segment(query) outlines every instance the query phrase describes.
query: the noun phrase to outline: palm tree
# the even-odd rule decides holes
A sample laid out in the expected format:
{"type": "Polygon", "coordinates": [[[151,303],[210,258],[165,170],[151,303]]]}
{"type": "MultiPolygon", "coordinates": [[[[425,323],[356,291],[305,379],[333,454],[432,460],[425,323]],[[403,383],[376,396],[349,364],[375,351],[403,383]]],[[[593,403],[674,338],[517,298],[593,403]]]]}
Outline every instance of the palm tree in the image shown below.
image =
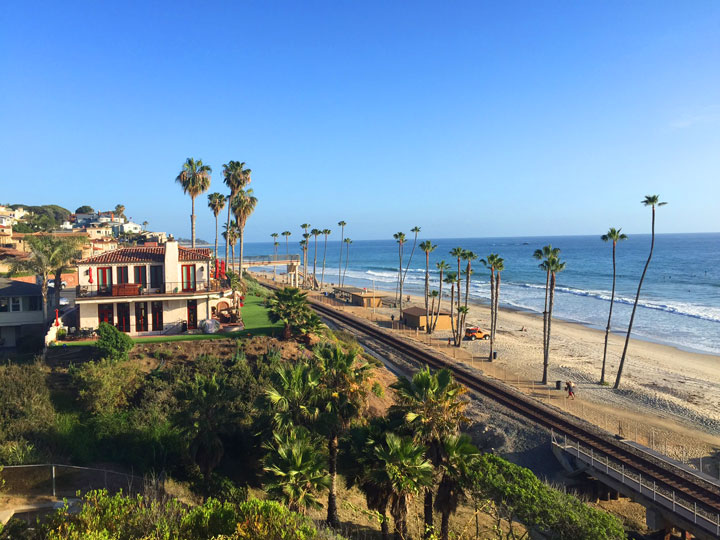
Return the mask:
{"type": "Polygon", "coordinates": [[[504,262],[504,258],[498,257],[495,263],[496,269],[495,296],[494,297],[493,324],[492,340],[494,341],[495,337],[495,333],[497,329],[497,321],[499,309],[499,297],[500,293],[501,273],[505,269],[504,262]]]}
{"type": "Polygon", "coordinates": [[[306,326],[310,329],[315,326],[317,317],[308,304],[307,299],[307,293],[301,292],[299,288],[287,287],[276,291],[267,301],[268,312],[268,316],[273,323],[282,322],[284,326],[283,335],[283,339],[290,339],[293,333],[306,333],[304,330],[306,326]]]}
{"type": "Polygon", "coordinates": [[[303,283],[307,288],[307,270],[308,264],[307,257],[308,259],[309,240],[310,236],[309,229],[312,226],[308,223],[304,223],[300,226],[304,231],[303,237],[306,242],[304,251],[303,252],[303,283]]]}
{"type": "Polygon", "coordinates": [[[324,241],[323,260],[322,267],[321,282],[320,287],[322,291],[324,283],[324,277],[326,261],[327,242],[328,238],[332,231],[327,228],[322,230],[322,234],[325,236],[324,241]]]}
{"type": "Polygon", "coordinates": [[[498,271],[498,267],[503,264],[503,259],[496,254],[492,253],[487,256],[486,260],[481,258],[480,262],[485,266],[490,269],[490,343],[489,360],[491,360],[494,348],[495,327],[497,303],[496,294],[500,292],[496,283],[496,272],[498,271]]]}
{"type": "Polygon", "coordinates": [[[632,310],[625,342],[614,386],[615,389],[619,388],[625,361],[635,314],[640,295],[642,285],[648,268],[652,258],[655,238],[655,222],[656,208],[668,204],[665,202],[660,202],[659,195],[647,195],[641,203],[646,207],[650,206],[652,210],[651,231],[651,242],[650,251],[640,279],[636,296],[632,310]]]}
{"type": "MultiPolygon", "coordinates": [[[[413,430],[416,441],[427,448],[427,457],[436,469],[442,463],[443,450],[442,442],[449,436],[459,434],[460,424],[467,421],[464,415],[464,410],[467,404],[462,396],[466,391],[465,387],[457,383],[453,378],[449,370],[444,369],[433,372],[427,367],[413,374],[412,380],[402,377],[390,386],[395,391],[396,405],[391,406],[391,411],[402,413],[409,428],[413,430]]],[[[426,489],[424,507],[425,529],[427,533],[431,533],[433,526],[433,489],[426,489]]]]}
{"type": "Polygon", "coordinates": [[[234,267],[235,244],[236,244],[238,238],[239,232],[236,221],[232,220],[226,225],[224,225],[224,232],[221,234],[226,241],[226,245],[229,245],[231,250],[230,267],[234,267]]]}
{"type": "MultiPolygon", "coordinates": [[[[547,350],[548,334],[547,330],[548,324],[548,306],[550,282],[550,271],[542,262],[539,267],[546,270],[546,277],[545,298],[543,314],[543,350],[544,364],[547,365],[547,350]]],[[[553,257],[556,258],[560,255],[560,248],[554,248],[549,244],[542,248],[534,251],[533,256],[536,260],[546,261],[553,257]]]]}
{"type": "Polygon", "coordinates": [[[439,272],[439,286],[438,303],[437,310],[434,317],[432,329],[432,332],[434,332],[438,321],[439,315],[441,309],[442,295],[442,287],[444,282],[443,275],[444,272],[449,270],[449,266],[443,259],[435,265],[439,272]]]}
{"type": "Polygon", "coordinates": [[[403,232],[399,232],[392,235],[396,241],[398,245],[399,265],[396,291],[400,292],[399,293],[399,304],[400,318],[402,318],[402,307],[403,285],[402,267],[403,257],[403,247],[406,240],[405,234],[403,232]]]}
{"type": "Polygon", "coordinates": [[[455,286],[458,282],[457,278],[457,274],[454,272],[448,272],[444,278],[444,282],[450,285],[451,287],[450,301],[451,299],[450,308],[451,332],[453,336],[453,339],[455,339],[455,325],[454,312],[455,290],[455,286]]]}
{"type": "Polygon", "coordinates": [[[191,236],[192,248],[195,248],[195,198],[209,188],[211,179],[210,175],[212,171],[211,167],[203,164],[202,160],[196,160],[193,158],[187,158],[183,166],[181,171],[176,178],[176,182],[180,184],[184,193],[189,195],[192,201],[191,224],[191,236]]]}
{"type": "Polygon", "coordinates": [[[414,232],[414,239],[412,248],[411,253],[406,266],[402,279],[403,285],[406,278],[409,267],[411,264],[417,242],[418,235],[421,230],[420,226],[416,226],[411,229],[412,234],[414,232]]]}
{"type": "Polygon", "coordinates": [[[431,463],[424,457],[426,450],[422,445],[417,443],[410,437],[401,437],[393,433],[387,433],[384,442],[377,445],[374,453],[379,466],[374,475],[379,485],[387,484],[390,488],[391,495],[390,499],[391,511],[395,525],[395,540],[409,540],[407,521],[409,510],[409,503],[413,496],[432,485],[433,468],[431,463]]]}
{"type": "Polygon", "coordinates": [[[208,206],[212,211],[216,221],[215,249],[214,253],[216,258],[218,257],[218,216],[224,207],[226,202],[225,196],[222,194],[216,192],[208,195],[208,206]]]}
{"type": "MultiPolygon", "coordinates": [[[[251,170],[245,168],[245,162],[231,161],[223,165],[223,181],[230,190],[230,194],[227,198],[231,203],[240,190],[245,188],[245,186],[251,182],[251,170]]],[[[229,227],[231,216],[231,204],[229,204],[228,209],[227,222],[226,226],[229,227]]],[[[229,251],[229,243],[226,238],[225,255],[226,261],[229,251]]]]}
{"type": "Polygon", "coordinates": [[[446,437],[443,441],[443,459],[441,464],[442,476],[438,489],[437,497],[435,501],[435,509],[441,513],[441,540],[449,540],[449,519],[451,514],[455,513],[464,496],[465,487],[467,484],[473,462],[479,455],[478,449],[472,444],[469,435],[453,435],[446,437]]]}
{"type": "Polygon", "coordinates": [[[72,263],[79,257],[81,246],[85,240],[81,237],[55,237],[50,235],[30,236],[27,242],[30,252],[29,257],[15,260],[10,269],[11,275],[21,272],[31,272],[37,276],[41,277],[41,293],[43,301],[43,316],[46,322],[48,318],[48,278],[54,274],[54,305],[59,305],[62,273],[68,270],[72,263]]]}
{"type": "Polygon", "coordinates": [[[470,283],[470,278],[473,272],[471,266],[472,261],[477,259],[478,255],[471,251],[467,250],[463,250],[462,259],[467,261],[465,273],[466,277],[466,284],[464,300],[464,306],[466,310],[465,314],[462,319],[462,324],[459,330],[460,337],[461,339],[464,331],[465,321],[465,316],[467,312],[468,306],[469,289],[470,283]]]}
{"type": "Polygon", "coordinates": [[[147,225],[148,227],[149,223],[146,219],[144,222],[143,220],[142,227],[143,225],[143,230],[147,230],[147,225]]]}
{"type": "Polygon", "coordinates": [[[349,238],[344,238],[344,242],[346,245],[346,250],[345,265],[343,273],[341,287],[344,283],[344,281],[347,269],[349,258],[349,248],[353,241],[349,238]]]}
{"type": "Polygon", "coordinates": [[[425,241],[420,244],[420,248],[425,254],[426,261],[425,284],[425,294],[426,326],[426,333],[430,334],[432,332],[431,325],[431,311],[429,307],[429,256],[431,252],[435,250],[438,246],[433,245],[431,241],[425,241]]]}
{"type": "Polygon", "coordinates": [[[429,298],[431,299],[430,310],[430,317],[428,320],[428,333],[431,334],[432,332],[432,321],[435,311],[435,300],[439,297],[439,293],[436,289],[429,292],[429,298]]]}
{"type": "Polygon", "coordinates": [[[289,243],[288,245],[289,235],[290,237],[292,233],[289,231],[285,231],[280,234],[285,237],[286,243],[286,255],[290,256],[289,255],[289,243]]]}
{"type": "Polygon", "coordinates": [[[283,502],[291,511],[305,513],[307,509],[315,509],[323,507],[319,501],[319,493],[329,487],[329,477],[325,470],[324,460],[321,452],[311,435],[305,428],[298,427],[286,432],[273,434],[273,442],[265,447],[270,450],[264,459],[264,469],[270,481],[264,486],[270,496],[283,502]]]}
{"type": "Polygon", "coordinates": [[[322,231],[316,228],[313,228],[310,233],[314,238],[314,249],[313,272],[313,278],[312,287],[314,290],[317,282],[316,277],[317,253],[317,244],[318,236],[322,234],[322,231]]]}
{"type": "Polygon", "coordinates": [[[368,364],[360,359],[357,349],[352,349],[346,352],[339,346],[324,345],[315,351],[320,376],[324,407],[320,417],[320,425],[327,438],[328,450],[328,469],[330,477],[330,485],[328,497],[328,506],[327,523],[334,528],[340,525],[337,510],[336,478],[337,470],[338,440],[346,431],[353,420],[359,418],[366,403],[367,393],[367,380],[370,368],[368,364]]]}
{"type": "Polygon", "coordinates": [[[126,208],[125,206],[121,204],[117,204],[114,209],[114,213],[117,217],[121,217],[123,218],[125,217],[124,212],[126,208]]]}
{"type": "Polygon", "coordinates": [[[278,366],[270,376],[270,383],[265,392],[265,410],[272,414],[272,421],[275,432],[289,432],[294,427],[313,427],[317,421],[320,414],[319,403],[320,389],[320,373],[316,367],[302,361],[295,364],[284,365],[278,366]]]}
{"type": "Polygon", "coordinates": [[[610,303],[608,320],[606,328],[601,374],[600,384],[604,386],[605,382],[606,359],[609,335],[614,302],[616,282],[616,248],[618,242],[627,239],[627,235],[621,233],[621,229],[616,229],[611,227],[606,234],[601,236],[601,240],[605,242],[612,241],[612,260],[613,272],[611,298],[610,303]]]}
{"type": "Polygon", "coordinates": [[[543,375],[542,384],[547,384],[551,328],[552,314],[554,302],[554,293],[556,282],[556,274],[565,269],[566,263],[560,261],[559,257],[551,257],[539,265],[540,267],[550,273],[550,280],[549,299],[547,319],[547,334],[544,357],[543,370],[543,375]]]}
{"type": "Polygon", "coordinates": [[[256,197],[254,197],[252,188],[245,190],[240,190],[231,201],[232,210],[237,222],[239,233],[239,243],[240,247],[239,260],[239,278],[243,279],[244,234],[244,230],[247,220],[254,211],[258,201],[256,197]]]}
{"type": "MultiPolygon", "coordinates": [[[[457,259],[457,271],[456,276],[457,284],[457,307],[459,308],[461,304],[461,260],[465,251],[461,246],[451,249],[450,254],[457,259]]],[[[455,346],[460,346],[460,313],[458,310],[457,317],[457,323],[454,328],[453,332],[454,342],[455,346]]],[[[454,316],[451,308],[451,318],[454,316]]]]}
{"type": "Polygon", "coordinates": [[[337,223],[341,228],[340,256],[339,259],[339,281],[338,279],[339,286],[342,286],[342,277],[341,279],[342,260],[343,243],[344,235],[344,227],[348,224],[342,220],[337,223]]]}
{"type": "MultiPolygon", "coordinates": [[[[274,232],[270,235],[273,239],[273,246],[274,260],[275,264],[277,262],[278,252],[278,248],[279,244],[277,240],[279,234],[274,232]]],[[[273,276],[275,280],[277,265],[273,264],[273,276]]]]}

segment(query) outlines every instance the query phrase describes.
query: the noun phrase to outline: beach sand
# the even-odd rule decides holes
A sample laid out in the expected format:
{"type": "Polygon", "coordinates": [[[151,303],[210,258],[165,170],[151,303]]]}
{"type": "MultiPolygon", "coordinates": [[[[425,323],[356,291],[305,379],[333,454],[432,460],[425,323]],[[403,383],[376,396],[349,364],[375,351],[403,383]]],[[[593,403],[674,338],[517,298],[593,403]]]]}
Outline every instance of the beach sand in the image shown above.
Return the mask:
{"type": "MultiPolygon", "coordinates": [[[[620,389],[612,389],[624,343],[624,335],[611,334],[608,346],[606,377],[609,386],[599,386],[605,332],[574,323],[553,319],[551,338],[548,387],[541,387],[543,322],[542,315],[500,308],[495,347],[499,358],[491,363],[485,362],[489,352],[489,341],[463,342],[463,348],[475,358],[474,365],[488,374],[505,380],[605,428],[653,447],[682,460],[714,455],[702,468],[717,476],[720,463],[714,463],[720,456],[712,450],[720,447],[720,357],[685,351],[669,346],[631,338],[620,389]],[[556,380],[575,382],[578,400],[564,400],[565,393],[554,390],[556,380]]],[[[489,329],[489,305],[471,304],[465,325],[489,329]]],[[[434,333],[432,341],[451,355],[453,347],[446,346],[450,331],[434,333]]],[[[394,308],[376,308],[374,318],[387,320],[393,313],[398,320],[398,310],[394,308]]],[[[410,305],[425,307],[422,297],[411,296],[410,305]]],[[[347,308],[371,318],[371,309],[347,308]]],[[[425,340],[429,339],[420,332],[416,339],[425,340]]],[[[444,301],[442,307],[447,311],[449,302],[444,301]]],[[[394,292],[387,292],[389,300],[394,292]]]]}

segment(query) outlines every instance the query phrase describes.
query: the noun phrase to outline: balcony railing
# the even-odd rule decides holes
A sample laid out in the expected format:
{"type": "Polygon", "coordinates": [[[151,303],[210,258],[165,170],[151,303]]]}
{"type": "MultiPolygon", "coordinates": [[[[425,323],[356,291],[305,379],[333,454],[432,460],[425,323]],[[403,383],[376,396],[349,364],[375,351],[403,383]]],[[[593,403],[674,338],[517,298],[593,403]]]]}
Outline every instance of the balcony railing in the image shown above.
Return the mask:
{"type": "Polygon", "coordinates": [[[166,282],[157,286],[146,285],[131,283],[107,285],[78,285],[76,288],[76,298],[97,297],[101,296],[110,297],[125,297],[159,295],[176,295],[224,291],[230,288],[227,280],[217,280],[213,279],[209,281],[183,282],[166,282]]]}

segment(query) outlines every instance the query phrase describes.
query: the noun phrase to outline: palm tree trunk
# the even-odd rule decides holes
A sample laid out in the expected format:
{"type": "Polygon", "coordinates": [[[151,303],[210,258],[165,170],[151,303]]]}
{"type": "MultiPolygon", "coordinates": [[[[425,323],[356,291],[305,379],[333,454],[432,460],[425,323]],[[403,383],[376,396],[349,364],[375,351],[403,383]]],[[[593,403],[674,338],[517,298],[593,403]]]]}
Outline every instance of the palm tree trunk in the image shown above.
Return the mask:
{"type": "Polygon", "coordinates": [[[402,267],[402,242],[399,246],[399,271],[398,275],[399,293],[399,307],[400,319],[402,319],[403,303],[403,290],[402,267]]]}
{"type": "Polygon", "coordinates": [[[461,315],[460,311],[461,303],[461,268],[460,257],[458,257],[457,262],[457,302],[457,323],[455,331],[454,339],[456,347],[460,346],[460,342],[459,338],[460,332],[460,321],[461,315]]]}
{"type": "Polygon", "coordinates": [[[289,255],[289,249],[288,236],[285,236],[286,240],[286,255],[290,256],[289,255]]]}
{"type": "Polygon", "coordinates": [[[426,254],[426,262],[425,285],[425,304],[426,320],[425,318],[426,326],[426,333],[429,334],[431,333],[431,324],[429,305],[429,250],[426,254]]]}
{"type": "Polygon", "coordinates": [[[338,274],[338,282],[339,286],[342,286],[342,279],[341,275],[342,263],[342,251],[343,253],[342,247],[344,239],[344,226],[342,226],[341,229],[340,248],[340,252],[338,274]]]}
{"type": "Polygon", "coordinates": [[[427,539],[432,537],[433,530],[433,493],[432,488],[426,488],[424,499],[424,518],[425,532],[423,538],[427,539]]]}
{"type": "Polygon", "coordinates": [[[191,197],[192,204],[191,223],[191,247],[195,249],[195,203],[195,197],[191,197]]]}
{"type": "MultiPolygon", "coordinates": [[[[464,305],[466,309],[468,305],[469,289],[471,270],[471,262],[468,258],[468,261],[466,271],[466,287],[464,301],[464,305]]],[[[465,323],[466,313],[463,314],[462,326],[464,329],[465,323]]],[[[461,333],[462,335],[462,330],[461,333]]]]}
{"type": "Polygon", "coordinates": [[[218,231],[219,233],[218,226],[218,216],[216,213],[215,217],[216,221],[216,230],[215,245],[214,258],[217,259],[218,257],[218,231]]]}
{"type": "Polygon", "coordinates": [[[635,314],[640,295],[642,285],[648,268],[652,258],[654,246],[655,228],[655,205],[652,208],[651,245],[650,252],[640,279],[636,296],[631,314],[627,333],[614,387],[615,389],[619,388],[625,361],[635,314]]]}
{"type": "Polygon", "coordinates": [[[322,290],[324,283],[324,277],[326,261],[327,241],[328,238],[326,234],[325,237],[324,245],[323,258],[322,269],[321,278],[321,282],[320,286],[321,290],[322,290]]]}
{"type": "Polygon", "coordinates": [[[542,384],[547,384],[547,365],[548,361],[547,356],[547,328],[548,324],[547,321],[548,305],[549,291],[550,273],[548,269],[546,276],[546,280],[545,299],[543,315],[543,375],[542,384]]]}
{"type": "Polygon", "coordinates": [[[244,244],[244,226],[241,226],[239,233],[239,248],[240,246],[239,255],[239,275],[240,279],[243,279],[243,266],[244,244]]]}
{"type": "Polygon", "coordinates": [[[451,330],[454,340],[455,334],[455,326],[453,313],[454,305],[454,298],[455,300],[454,292],[455,284],[454,281],[451,285],[451,303],[450,310],[451,330]]]}
{"type": "Polygon", "coordinates": [[[441,519],[441,536],[442,540],[449,540],[449,517],[450,517],[448,512],[442,512],[441,519]]]}
{"type": "Polygon", "coordinates": [[[495,268],[491,267],[491,275],[490,288],[491,296],[490,331],[490,347],[488,360],[491,362],[494,345],[494,312],[495,306],[494,299],[495,291],[494,293],[495,277],[494,269],[495,268]]]}
{"type": "Polygon", "coordinates": [[[43,304],[43,312],[44,322],[47,322],[48,318],[48,288],[47,284],[48,274],[43,274],[42,277],[43,280],[41,286],[41,293],[43,304]]]}
{"type": "Polygon", "coordinates": [[[389,530],[388,519],[387,515],[385,511],[381,511],[381,522],[380,524],[381,528],[381,532],[383,540],[389,540],[389,530]]]}
{"type": "Polygon", "coordinates": [[[495,302],[494,313],[493,330],[493,334],[497,331],[497,321],[499,309],[500,280],[500,273],[498,270],[495,285],[495,302]]]}
{"type": "Polygon", "coordinates": [[[316,274],[317,252],[317,236],[315,236],[314,254],[313,269],[313,277],[312,288],[314,289],[317,287],[315,287],[317,282],[316,278],[316,274]]]}
{"type": "Polygon", "coordinates": [[[338,436],[334,432],[328,439],[328,470],[330,478],[330,485],[328,495],[328,504],[327,523],[332,527],[339,527],[339,520],[337,508],[336,478],[337,474],[337,466],[338,436]]]}
{"type": "Polygon", "coordinates": [[[554,271],[551,276],[550,290],[549,295],[549,306],[547,326],[547,340],[545,360],[544,367],[543,380],[543,384],[547,384],[547,375],[549,360],[550,337],[551,331],[552,312],[553,308],[554,300],[554,292],[556,277],[554,271]]]}
{"type": "Polygon", "coordinates": [[[443,277],[443,273],[442,268],[439,273],[439,287],[438,302],[437,311],[434,316],[432,331],[433,333],[435,330],[441,308],[442,297],[443,277]]]}
{"type": "Polygon", "coordinates": [[[232,197],[230,197],[228,201],[228,211],[226,227],[225,248],[225,262],[227,266],[229,250],[230,242],[229,244],[230,230],[231,203],[232,197]]]}
{"type": "Polygon", "coordinates": [[[343,285],[347,269],[349,257],[349,243],[347,243],[346,255],[345,260],[345,267],[343,273],[342,280],[343,285]]]}
{"type": "Polygon", "coordinates": [[[613,265],[613,275],[611,297],[608,320],[606,328],[601,374],[600,384],[604,386],[605,382],[606,360],[609,335],[611,327],[611,322],[616,284],[616,241],[613,241],[612,261],[613,265]]]}
{"type": "Polygon", "coordinates": [[[55,308],[59,308],[60,297],[62,281],[62,268],[58,268],[55,273],[54,278],[54,284],[55,284],[53,296],[54,296],[54,304],[55,308]]]}

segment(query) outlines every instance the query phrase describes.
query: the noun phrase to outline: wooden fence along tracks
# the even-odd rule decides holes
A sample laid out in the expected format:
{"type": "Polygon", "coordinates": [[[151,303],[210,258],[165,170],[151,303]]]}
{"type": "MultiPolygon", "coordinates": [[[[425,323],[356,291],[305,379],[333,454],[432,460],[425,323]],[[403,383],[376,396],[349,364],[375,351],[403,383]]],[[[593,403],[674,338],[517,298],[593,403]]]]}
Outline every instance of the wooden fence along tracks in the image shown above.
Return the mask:
{"type": "MultiPolygon", "coordinates": [[[[629,445],[597,427],[577,418],[572,418],[496,380],[471,372],[460,364],[450,362],[447,357],[420,344],[399,337],[369,321],[333,308],[310,297],[308,302],[323,317],[354,329],[398,351],[415,363],[437,369],[448,368],[459,382],[543,427],[548,428],[553,434],[566,437],[592,452],[600,458],[620,463],[627,474],[640,476],[643,485],[650,481],[658,491],[667,491],[682,506],[694,508],[697,515],[701,515],[720,533],[720,485],[658,456],[629,445]]],[[[268,284],[272,289],[278,289],[275,285],[268,284]]]]}

